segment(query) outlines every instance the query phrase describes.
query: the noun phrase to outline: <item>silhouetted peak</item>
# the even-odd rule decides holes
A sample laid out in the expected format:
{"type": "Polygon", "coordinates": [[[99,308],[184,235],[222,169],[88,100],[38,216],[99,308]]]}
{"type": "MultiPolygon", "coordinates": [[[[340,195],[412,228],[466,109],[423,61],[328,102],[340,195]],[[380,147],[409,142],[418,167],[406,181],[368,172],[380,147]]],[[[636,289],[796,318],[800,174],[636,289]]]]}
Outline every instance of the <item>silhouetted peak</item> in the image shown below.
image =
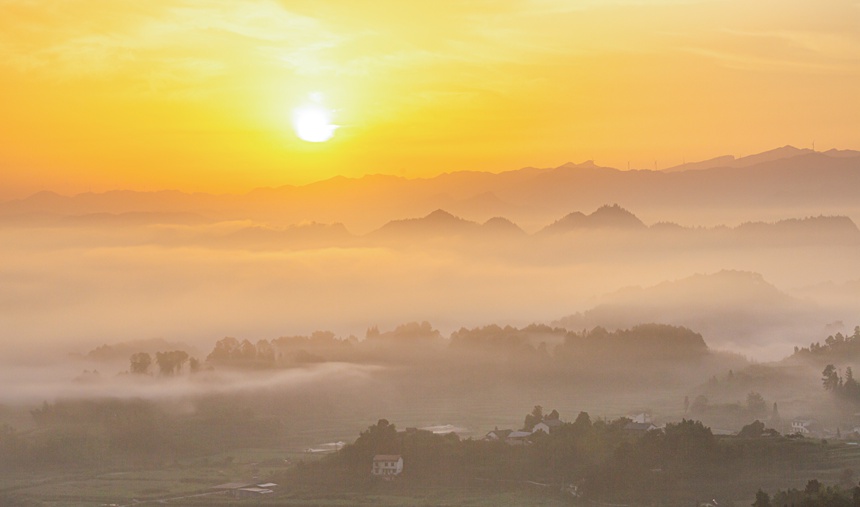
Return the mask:
{"type": "Polygon", "coordinates": [[[860,151],[852,150],[840,150],[833,148],[822,153],[828,157],[835,158],[851,158],[860,157],[860,151]]]}
{"type": "Polygon", "coordinates": [[[506,218],[500,217],[492,217],[483,224],[483,229],[494,232],[510,233],[525,234],[525,233],[518,225],[506,218]]]}
{"type": "Polygon", "coordinates": [[[601,168],[591,159],[590,159],[580,163],[568,162],[558,167],[556,169],[590,169],[601,168]]]}
{"type": "Polygon", "coordinates": [[[25,200],[30,201],[50,201],[57,200],[66,199],[67,197],[52,191],[44,190],[35,193],[25,198],[25,200]]]}
{"type": "Polygon", "coordinates": [[[738,158],[733,165],[736,167],[749,167],[760,163],[769,162],[791,158],[801,155],[815,153],[810,149],[802,149],[789,145],[760,153],[738,158]]]}
{"type": "Polygon", "coordinates": [[[565,216],[544,229],[543,231],[550,232],[563,232],[578,229],[597,229],[601,228],[630,229],[642,229],[646,228],[645,224],[633,214],[617,204],[602,206],[591,214],[587,216],[580,212],[573,212],[565,216]]]}
{"type": "Polygon", "coordinates": [[[787,159],[803,155],[807,155],[817,153],[810,149],[806,148],[798,148],[790,145],[786,145],[781,147],[755,154],[739,157],[728,155],[721,156],[698,162],[691,162],[665,169],[663,172],[674,172],[723,168],[738,168],[754,166],[761,163],[770,162],[787,159]]]}
{"type": "Polygon", "coordinates": [[[425,220],[437,222],[444,221],[456,221],[463,220],[442,209],[437,209],[425,217],[425,220]]]}
{"type": "Polygon", "coordinates": [[[478,227],[477,223],[460,218],[442,209],[438,209],[421,218],[417,218],[397,220],[391,221],[375,232],[385,234],[393,233],[404,234],[427,234],[436,235],[459,234],[469,229],[473,229],[478,227]]]}
{"type": "Polygon", "coordinates": [[[611,205],[603,205],[593,212],[590,216],[618,216],[631,217],[635,218],[634,214],[622,207],[616,203],[611,205]]]}

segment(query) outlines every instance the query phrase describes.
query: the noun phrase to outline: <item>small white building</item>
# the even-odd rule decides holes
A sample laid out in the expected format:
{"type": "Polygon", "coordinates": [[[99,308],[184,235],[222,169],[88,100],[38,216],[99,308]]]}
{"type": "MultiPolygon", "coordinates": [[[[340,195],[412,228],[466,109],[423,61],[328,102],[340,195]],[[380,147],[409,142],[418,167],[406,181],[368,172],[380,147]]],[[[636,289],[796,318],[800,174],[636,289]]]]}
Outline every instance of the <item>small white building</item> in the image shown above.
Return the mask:
{"type": "Polygon", "coordinates": [[[234,495],[238,498],[256,498],[271,495],[275,492],[272,489],[259,487],[260,486],[253,486],[255,487],[240,488],[234,491],[234,495]]]}
{"type": "Polygon", "coordinates": [[[660,428],[650,422],[641,423],[637,422],[630,422],[625,425],[624,430],[629,433],[636,434],[643,434],[649,431],[656,430],[660,428]]]}
{"type": "Polygon", "coordinates": [[[816,432],[816,421],[812,419],[805,419],[800,418],[792,420],[791,425],[791,433],[796,433],[804,435],[809,435],[816,432]]]}
{"type": "Polygon", "coordinates": [[[629,416],[632,422],[641,424],[648,423],[652,423],[651,413],[647,412],[642,412],[629,416]]]}
{"type": "Polygon", "coordinates": [[[399,455],[374,455],[371,473],[375,476],[390,477],[396,476],[403,472],[403,458],[399,455]]]}
{"type": "Polygon", "coordinates": [[[532,433],[527,431],[512,431],[506,436],[505,442],[510,445],[525,445],[530,443],[528,439],[532,433]]]}
{"type": "Polygon", "coordinates": [[[485,441],[504,441],[513,430],[509,429],[505,429],[499,430],[500,429],[495,429],[487,433],[483,439],[485,441]]]}
{"type": "Polygon", "coordinates": [[[261,497],[273,494],[277,484],[273,483],[267,483],[261,484],[237,482],[230,482],[213,486],[213,489],[224,492],[238,498],[246,498],[261,497]]]}
{"type": "Polygon", "coordinates": [[[563,422],[558,419],[545,419],[533,426],[532,433],[537,433],[539,430],[547,434],[548,434],[555,429],[563,425],[563,422]]]}

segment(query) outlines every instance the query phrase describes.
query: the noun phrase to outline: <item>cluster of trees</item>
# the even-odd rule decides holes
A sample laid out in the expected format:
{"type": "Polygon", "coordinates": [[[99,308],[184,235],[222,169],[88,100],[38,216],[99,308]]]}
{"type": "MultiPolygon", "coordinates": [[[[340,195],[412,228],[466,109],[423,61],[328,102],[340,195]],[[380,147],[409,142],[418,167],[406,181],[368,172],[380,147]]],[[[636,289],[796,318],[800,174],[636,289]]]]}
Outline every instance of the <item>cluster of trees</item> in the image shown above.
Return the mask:
{"type": "MultiPolygon", "coordinates": [[[[697,358],[709,352],[701,336],[685,328],[658,324],[647,324],[611,332],[599,327],[590,331],[570,332],[564,329],[534,324],[521,329],[494,325],[470,329],[461,329],[453,333],[448,341],[427,322],[410,322],[383,333],[375,326],[368,329],[364,341],[352,336],[342,339],[329,332],[315,332],[310,337],[294,336],[253,342],[229,337],[219,340],[207,358],[209,364],[243,368],[267,368],[292,366],[298,364],[331,361],[361,362],[368,361],[380,362],[417,360],[426,365],[468,360],[471,365],[477,358],[492,364],[504,359],[510,366],[519,365],[530,368],[538,364],[544,372],[549,367],[559,370],[571,370],[571,365],[588,366],[596,359],[617,365],[619,360],[635,358],[658,361],[697,358]]],[[[603,371],[602,367],[595,366],[596,371],[603,371]]]]}
{"type": "Polygon", "coordinates": [[[348,361],[357,362],[384,359],[388,354],[403,357],[405,347],[410,347],[420,355],[427,346],[437,346],[443,343],[441,334],[427,322],[413,322],[398,326],[393,331],[381,332],[375,326],[368,329],[364,341],[359,341],[354,335],[342,340],[329,331],[317,331],[308,336],[292,336],[280,337],[270,341],[263,339],[253,343],[246,339],[241,341],[233,337],[227,337],[218,341],[207,359],[210,364],[249,369],[260,369],[292,366],[302,364],[332,361],[348,361]]]}
{"type": "MultiPolygon", "coordinates": [[[[698,395],[690,402],[689,398],[685,398],[685,412],[689,411],[693,415],[699,417],[705,416],[710,412],[716,410],[724,413],[731,413],[739,417],[744,417],[747,421],[751,418],[758,419],[765,418],[768,414],[768,405],[762,394],[752,391],[747,394],[745,403],[725,403],[716,405],[712,405],[708,397],[702,394],[698,395]]],[[[770,415],[772,421],[775,422],[779,420],[778,404],[774,403],[770,415]]]]}
{"type": "Polygon", "coordinates": [[[845,469],[838,485],[826,486],[816,479],[809,480],[804,489],[800,490],[794,488],[778,491],[772,497],[761,489],[757,491],[753,507],[776,507],[790,505],[804,507],[855,507],[860,506],[860,487],[854,481],[854,474],[852,470],[845,469]]]}
{"type": "Polygon", "coordinates": [[[527,353],[535,353],[550,354],[545,340],[563,341],[568,332],[561,328],[554,328],[544,325],[533,324],[521,329],[510,326],[501,327],[495,324],[471,329],[463,328],[451,334],[450,346],[454,349],[459,350],[494,351],[503,355],[527,353]]]}
{"type": "Polygon", "coordinates": [[[275,349],[268,340],[260,340],[255,344],[246,339],[241,341],[233,337],[225,337],[216,343],[213,350],[207,357],[207,362],[218,365],[226,365],[250,367],[269,367],[274,366],[277,356],[275,349]]]}
{"type": "Polygon", "coordinates": [[[833,364],[828,364],[822,372],[822,383],[825,390],[843,399],[851,401],[856,403],[860,401],[860,384],[854,379],[852,370],[850,366],[846,368],[843,377],[833,364]]]}
{"type": "Polygon", "coordinates": [[[545,420],[560,420],[560,415],[557,410],[553,409],[548,415],[543,415],[543,407],[539,405],[536,405],[531,412],[525,416],[524,422],[522,430],[525,431],[532,431],[535,425],[545,420]]]}
{"type": "Polygon", "coordinates": [[[838,333],[829,336],[825,339],[823,344],[819,342],[812,342],[809,347],[794,347],[794,355],[798,357],[842,357],[840,358],[852,357],[860,355],[860,326],[855,326],[853,334],[849,336],[838,333]]]}
{"type": "MultiPolygon", "coordinates": [[[[639,435],[625,429],[630,419],[622,418],[611,421],[593,420],[583,411],[573,423],[562,423],[548,434],[541,432],[531,435],[528,445],[510,445],[502,441],[464,440],[453,434],[437,435],[419,430],[399,431],[385,418],[363,432],[357,440],[332,457],[315,464],[306,464],[295,473],[287,472],[278,480],[296,484],[315,483],[317,488],[359,487],[373,483],[369,473],[374,454],[400,454],[405,461],[400,487],[429,484],[448,487],[472,487],[509,485],[546,484],[549,492],[575,485],[578,494],[590,501],[640,505],[693,503],[702,498],[740,498],[748,493],[748,478],[764,469],[775,470],[826,459],[826,448],[819,443],[783,437],[757,420],[746,426],[738,437],[716,437],[709,428],[698,421],[685,420],[639,435]]],[[[525,427],[545,419],[542,408],[537,407],[526,416],[525,427]]]]}
{"type": "Polygon", "coordinates": [[[36,429],[25,431],[18,431],[7,425],[0,426],[0,470],[7,466],[17,469],[29,467],[40,468],[117,465],[122,466],[138,464],[149,465],[176,458],[216,453],[239,447],[258,447],[279,445],[284,423],[277,417],[257,415],[242,403],[230,398],[214,397],[196,402],[194,412],[178,411],[173,404],[138,399],[62,400],[51,403],[46,402],[30,411],[36,429]]]}
{"type": "Polygon", "coordinates": [[[575,355],[604,356],[620,359],[633,356],[663,360],[687,359],[700,357],[708,353],[708,347],[700,334],[683,327],[660,324],[641,324],[628,329],[610,332],[601,327],[579,333],[571,332],[567,334],[563,346],[556,351],[561,355],[575,355]]]}
{"type": "Polygon", "coordinates": [[[133,374],[139,374],[148,375],[154,362],[157,366],[160,374],[164,376],[172,376],[181,372],[185,364],[188,363],[190,372],[194,373],[200,370],[200,360],[189,356],[187,352],[180,350],[156,352],[154,360],[150,354],[145,352],[139,352],[132,354],[129,359],[130,363],[129,371],[133,374]]]}

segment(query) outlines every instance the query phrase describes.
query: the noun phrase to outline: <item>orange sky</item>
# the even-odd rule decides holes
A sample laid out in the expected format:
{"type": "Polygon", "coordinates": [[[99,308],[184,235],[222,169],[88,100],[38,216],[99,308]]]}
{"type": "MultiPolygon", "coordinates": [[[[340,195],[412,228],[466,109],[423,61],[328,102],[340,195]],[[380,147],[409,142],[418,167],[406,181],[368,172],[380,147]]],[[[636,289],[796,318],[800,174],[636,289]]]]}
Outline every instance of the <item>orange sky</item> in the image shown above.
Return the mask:
{"type": "Polygon", "coordinates": [[[415,177],[465,169],[497,171],[593,159],[602,166],[660,168],[724,154],[744,155],[786,145],[860,149],[860,3],[854,0],[513,0],[464,2],[211,0],[4,0],[0,5],[0,199],[20,197],[44,188],[67,193],[120,188],[239,192],[259,186],[306,183],[340,174],[390,173],[415,177]],[[295,137],[289,116],[315,92],[320,93],[340,127],[327,143],[307,143],[295,137]]]}

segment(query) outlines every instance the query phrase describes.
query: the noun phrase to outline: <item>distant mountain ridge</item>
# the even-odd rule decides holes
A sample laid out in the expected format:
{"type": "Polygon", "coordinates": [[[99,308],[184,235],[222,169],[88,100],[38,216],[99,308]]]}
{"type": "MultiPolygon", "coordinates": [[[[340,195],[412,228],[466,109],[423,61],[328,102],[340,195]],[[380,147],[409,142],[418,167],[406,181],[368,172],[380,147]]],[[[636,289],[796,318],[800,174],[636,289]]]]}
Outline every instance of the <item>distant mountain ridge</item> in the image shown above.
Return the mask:
{"type": "Polygon", "coordinates": [[[646,225],[632,213],[616,204],[602,206],[588,216],[578,211],[571,213],[542,229],[540,233],[556,233],[586,229],[598,229],[602,228],[636,230],[646,229],[646,225]]]}
{"type": "Polygon", "coordinates": [[[498,173],[463,171],[416,179],[383,175],[369,175],[358,178],[338,177],[306,185],[256,189],[248,193],[219,195],[173,191],[144,192],[116,191],[65,196],[43,191],[26,198],[0,203],[0,218],[7,220],[33,213],[68,215],[141,212],[191,213],[217,220],[253,220],[282,225],[307,222],[340,223],[359,234],[377,229],[393,217],[422,216],[441,208],[484,221],[495,216],[507,217],[527,230],[534,230],[571,210],[594,209],[612,201],[670,221],[672,216],[704,214],[712,219],[733,210],[779,210],[796,215],[852,212],[860,215],[855,191],[860,187],[860,152],[850,150],[819,152],[788,146],[737,159],[729,155],[661,171],[641,170],[623,171],[589,162],[567,163],[554,168],[526,168],[498,173]]]}
{"type": "MultiPolygon", "coordinates": [[[[707,235],[712,234],[729,234],[738,239],[760,241],[775,240],[784,241],[794,239],[799,241],[812,239],[826,242],[853,243],[860,242],[860,229],[850,218],[843,216],[822,216],[780,220],[775,222],[747,222],[736,227],[688,228],[663,222],[648,226],[634,214],[617,204],[602,206],[588,215],[578,211],[570,213],[541,229],[533,235],[546,237],[571,233],[595,231],[618,232],[645,232],[707,235]]],[[[481,237],[488,233],[527,235],[524,231],[512,221],[501,217],[494,217],[482,225],[456,216],[444,210],[440,209],[420,218],[393,220],[366,236],[370,238],[403,236],[412,237],[438,237],[442,236],[481,237]]]]}
{"type": "Polygon", "coordinates": [[[648,287],[630,287],[605,296],[604,302],[586,311],[566,316],[551,324],[573,330],[589,329],[599,326],[609,329],[623,329],[641,322],[652,322],[686,327],[698,330],[710,345],[718,347],[729,346],[736,350],[766,345],[774,334],[782,334],[784,339],[800,340],[821,329],[831,316],[814,305],[794,298],[769,283],[758,273],[732,270],[725,270],[710,274],[698,274],[648,287]]]}
{"type": "Polygon", "coordinates": [[[701,170],[715,168],[736,168],[749,167],[761,163],[768,162],[790,158],[815,152],[810,149],[800,149],[787,145],[782,147],[766,151],[758,154],[737,158],[731,155],[726,155],[703,161],[684,164],[668,168],[663,170],[665,172],[674,172],[692,170],[701,170]]]}
{"type": "Polygon", "coordinates": [[[395,220],[390,221],[377,230],[370,233],[367,237],[374,238],[395,238],[405,236],[417,236],[427,238],[442,236],[458,236],[481,235],[488,233],[499,235],[508,235],[512,234],[520,236],[525,235],[524,231],[508,219],[501,217],[493,217],[483,224],[463,219],[441,209],[437,209],[424,217],[395,220]]]}

